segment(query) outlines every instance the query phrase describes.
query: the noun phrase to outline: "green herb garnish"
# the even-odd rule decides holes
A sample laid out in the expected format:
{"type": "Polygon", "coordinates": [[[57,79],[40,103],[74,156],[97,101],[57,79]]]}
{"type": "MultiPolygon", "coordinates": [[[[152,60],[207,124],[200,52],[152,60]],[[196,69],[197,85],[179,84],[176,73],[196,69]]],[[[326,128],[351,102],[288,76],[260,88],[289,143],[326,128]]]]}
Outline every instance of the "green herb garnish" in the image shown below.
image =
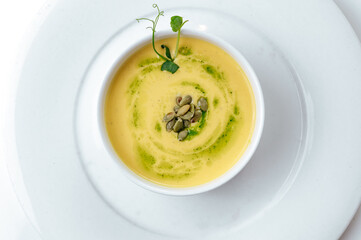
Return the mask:
{"type": "Polygon", "coordinates": [[[183,22],[183,18],[179,16],[174,16],[170,18],[172,19],[171,20],[170,24],[173,32],[178,32],[177,39],[175,54],[174,59],[177,57],[178,53],[179,42],[181,29],[186,22],[188,22],[188,20],[187,20],[183,22]]]}
{"type": "Polygon", "coordinates": [[[174,32],[178,32],[176,47],[174,56],[172,59],[171,53],[169,49],[170,48],[163,44],[161,46],[162,49],[165,49],[165,56],[161,54],[156,50],[155,45],[155,37],[156,27],[160,16],[164,16],[164,11],[160,11],[159,6],[158,8],[157,4],[152,4],[153,8],[157,8],[158,14],[154,20],[147,18],[143,18],[135,19],[139,22],[141,20],[146,20],[152,22],[152,26],[146,28],[150,28],[152,31],[152,43],[153,49],[158,56],[165,61],[162,65],[161,68],[162,71],[168,71],[172,73],[173,75],[179,68],[179,67],[174,61],[178,55],[178,51],[180,35],[181,29],[183,26],[188,20],[184,21],[182,17],[178,16],[173,16],[172,15],[170,24],[173,31],[174,32]]]}
{"type": "Polygon", "coordinates": [[[169,60],[166,61],[162,64],[161,69],[162,71],[166,71],[164,70],[171,72],[173,75],[179,68],[179,66],[175,63],[171,61],[167,61],[169,60]]]}

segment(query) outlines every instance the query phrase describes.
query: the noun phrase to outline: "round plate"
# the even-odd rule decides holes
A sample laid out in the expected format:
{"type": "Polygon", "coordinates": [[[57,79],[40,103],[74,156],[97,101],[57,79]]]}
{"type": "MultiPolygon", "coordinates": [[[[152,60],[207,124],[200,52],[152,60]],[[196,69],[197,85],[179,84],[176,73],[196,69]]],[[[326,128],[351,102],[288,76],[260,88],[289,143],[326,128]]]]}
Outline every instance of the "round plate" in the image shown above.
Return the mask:
{"type": "MultiPolygon", "coordinates": [[[[214,239],[336,239],[348,224],[360,200],[361,166],[360,157],[361,130],[358,126],[361,121],[359,93],[361,89],[361,50],[354,33],[332,2],[296,1],[249,2],[223,1],[221,6],[215,1],[207,2],[206,8],[201,2],[183,1],[179,3],[157,2],[168,15],[160,20],[166,22],[172,14],[178,14],[190,20],[184,28],[208,32],[224,39],[242,52],[254,68],[260,80],[264,92],[266,112],[264,134],[254,157],[240,174],[224,186],[208,193],[181,198],[159,195],[140,188],[125,178],[117,183],[110,178],[99,179],[89,172],[98,166],[89,163],[82,165],[80,153],[84,161],[84,148],[78,149],[81,144],[76,137],[76,108],[78,92],[88,68],[104,44],[131,27],[139,27],[139,31],[145,31],[142,25],[134,26],[134,19],[152,13],[151,4],[140,0],[125,4],[115,0],[97,2],[64,0],[57,3],[44,22],[27,53],[18,84],[14,119],[8,132],[9,148],[13,153],[9,166],[20,199],[25,209],[45,239],[169,239],[175,237],[188,237],[214,239]],[[104,191],[101,186],[111,184],[123,190],[123,195],[104,191]]],[[[89,132],[89,138],[95,137],[89,132]]]]}

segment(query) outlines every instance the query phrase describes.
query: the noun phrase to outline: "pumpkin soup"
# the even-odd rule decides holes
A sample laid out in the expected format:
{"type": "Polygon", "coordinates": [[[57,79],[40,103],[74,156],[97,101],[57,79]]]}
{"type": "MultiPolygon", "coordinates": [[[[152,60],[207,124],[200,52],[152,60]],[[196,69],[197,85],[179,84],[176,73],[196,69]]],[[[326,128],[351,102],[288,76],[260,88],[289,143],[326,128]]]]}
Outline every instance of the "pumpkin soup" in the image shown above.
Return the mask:
{"type": "MultiPolygon", "coordinates": [[[[189,37],[182,37],[179,44],[179,51],[175,63],[181,67],[174,74],[161,70],[162,61],[159,57],[155,57],[151,44],[144,46],[131,55],[119,68],[113,78],[107,91],[104,110],[106,128],[110,142],[121,160],[133,171],[145,179],[164,186],[173,187],[190,187],[206,183],[222,175],[238,161],[246,149],[251,140],[256,119],[255,112],[256,108],[254,95],[247,77],[237,62],[227,53],[216,45],[200,39],[189,37]],[[207,111],[201,111],[201,116],[187,127],[187,134],[180,142],[175,131],[167,131],[166,125],[162,121],[165,115],[174,109],[176,97],[190,95],[194,100],[207,99],[207,111]]],[[[164,44],[168,46],[175,46],[177,38],[167,38],[156,41],[157,45],[164,44]]]]}

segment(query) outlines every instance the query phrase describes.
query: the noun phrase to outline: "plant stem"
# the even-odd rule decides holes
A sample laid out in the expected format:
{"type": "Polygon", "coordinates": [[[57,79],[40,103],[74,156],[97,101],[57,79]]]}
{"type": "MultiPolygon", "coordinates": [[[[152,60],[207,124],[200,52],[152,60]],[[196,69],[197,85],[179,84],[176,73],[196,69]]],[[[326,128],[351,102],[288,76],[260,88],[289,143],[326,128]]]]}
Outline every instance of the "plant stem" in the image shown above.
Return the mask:
{"type": "Polygon", "coordinates": [[[179,29],[178,33],[176,46],[175,53],[173,60],[175,60],[176,56],[177,58],[179,44],[180,34],[180,29],[179,29]]]}
{"type": "Polygon", "coordinates": [[[155,47],[155,39],[154,41],[155,37],[155,32],[153,29],[152,40],[152,45],[154,50],[159,57],[166,61],[168,61],[168,59],[167,58],[163,56],[159,53],[158,52],[155,47]]]}

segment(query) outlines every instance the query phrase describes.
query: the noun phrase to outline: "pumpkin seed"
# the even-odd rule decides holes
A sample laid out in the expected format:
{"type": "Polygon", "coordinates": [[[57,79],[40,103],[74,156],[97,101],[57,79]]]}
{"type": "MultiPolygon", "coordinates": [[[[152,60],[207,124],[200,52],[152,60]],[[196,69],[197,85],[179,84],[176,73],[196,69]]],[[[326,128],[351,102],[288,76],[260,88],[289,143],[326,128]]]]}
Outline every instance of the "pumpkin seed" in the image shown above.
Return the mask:
{"type": "Polygon", "coordinates": [[[182,98],[183,97],[179,96],[177,97],[176,98],[176,104],[179,106],[182,99],[182,98]]]}
{"type": "Polygon", "coordinates": [[[183,141],[188,135],[188,130],[184,130],[178,133],[178,139],[179,141],[183,141]]]}
{"type": "Polygon", "coordinates": [[[176,121],[174,117],[173,119],[166,124],[166,129],[169,133],[170,132],[172,131],[176,121]]]}
{"type": "Polygon", "coordinates": [[[184,120],[190,120],[194,115],[195,114],[190,111],[187,112],[187,113],[181,116],[180,117],[184,120]]]}
{"type": "Polygon", "coordinates": [[[188,112],[189,108],[190,110],[190,105],[185,105],[181,107],[180,107],[177,113],[177,116],[181,116],[188,112]]]}
{"type": "Polygon", "coordinates": [[[180,105],[181,107],[185,105],[190,104],[192,101],[192,97],[189,95],[187,95],[183,97],[179,103],[179,107],[180,105]]]}
{"type": "Polygon", "coordinates": [[[175,113],[177,113],[180,107],[177,105],[175,105],[173,109],[175,113]]]}
{"type": "Polygon", "coordinates": [[[208,104],[207,100],[203,97],[201,97],[199,98],[197,103],[201,110],[203,111],[207,111],[208,109],[208,104]]]}
{"type": "Polygon", "coordinates": [[[178,132],[182,130],[183,128],[183,120],[181,118],[177,118],[177,121],[175,123],[173,128],[174,132],[178,132]]]}
{"type": "Polygon", "coordinates": [[[192,123],[199,121],[202,117],[203,112],[208,111],[208,103],[206,97],[200,97],[198,100],[196,105],[192,103],[192,97],[189,95],[183,97],[177,96],[175,100],[176,104],[173,108],[174,112],[169,112],[163,117],[163,121],[166,122],[166,130],[169,132],[173,131],[177,133],[178,140],[181,141],[185,140],[189,134],[188,128],[190,127],[192,123]]]}
{"type": "Polygon", "coordinates": [[[184,120],[183,123],[185,128],[186,128],[190,127],[191,123],[190,120],[184,120]]]}
{"type": "Polygon", "coordinates": [[[195,109],[195,105],[194,104],[190,104],[190,110],[189,111],[193,113],[194,113],[195,109]]]}
{"type": "Polygon", "coordinates": [[[202,111],[200,110],[196,110],[192,119],[191,120],[192,123],[199,121],[202,115],[202,111]]]}
{"type": "Polygon", "coordinates": [[[175,113],[174,112],[170,112],[166,114],[163,119],[164,122],[168,122],[172,120],[175,116],[175,113]]]}

